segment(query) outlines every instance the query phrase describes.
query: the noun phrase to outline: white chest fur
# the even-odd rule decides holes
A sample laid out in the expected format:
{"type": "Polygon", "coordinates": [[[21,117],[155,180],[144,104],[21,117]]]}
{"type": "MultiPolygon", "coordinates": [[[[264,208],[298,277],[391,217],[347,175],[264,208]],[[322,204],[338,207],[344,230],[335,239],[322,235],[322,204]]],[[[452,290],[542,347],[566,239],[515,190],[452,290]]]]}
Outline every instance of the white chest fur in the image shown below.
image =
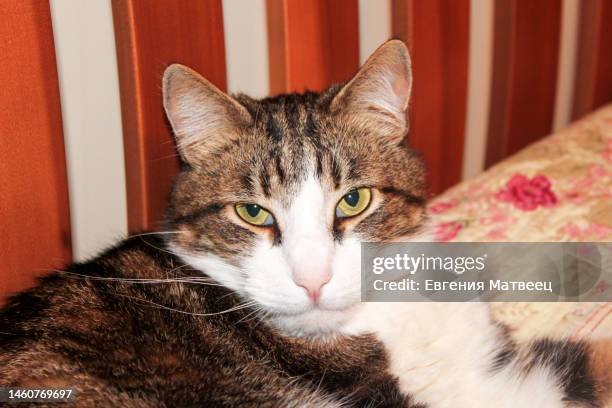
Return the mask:
{"type": "Polygon", "coordinates": [[[342,331],[347,334],[375,333],[385,345],[389,353],[391,372],[398,378],[402,392],[412,395],[418,401],[433,407],[563,407],[563,394],[552,373],[546,368],[534,368],[526,374],[512,364],[494,372],[492,364],[500,348],[500,329],[491,320],[488,305],[481,303],[364,303],[356,316],[342,331]]]}

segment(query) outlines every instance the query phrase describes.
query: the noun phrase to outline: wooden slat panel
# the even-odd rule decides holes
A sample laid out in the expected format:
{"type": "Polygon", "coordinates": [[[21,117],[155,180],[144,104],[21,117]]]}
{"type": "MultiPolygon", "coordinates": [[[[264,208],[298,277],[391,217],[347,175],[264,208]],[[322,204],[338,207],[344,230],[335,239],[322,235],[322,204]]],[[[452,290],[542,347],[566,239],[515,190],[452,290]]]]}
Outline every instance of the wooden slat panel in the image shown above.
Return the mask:
{"type": "Polygon", "coordinates": [[[162,0],[150,1],[126,0],[112,0],[119,71],[126,164],[126,179],[128,210],[128,230],[133,232],[154,228],[162,216],[170,186],[178,168],[173,139],[163,111],[161,93],[161,79],[163,71],[168,64],[178,62],[193,68],[223,90],[226,88],[225,57],[221,1],[162,0]]]}
{"type": "Polygon", "coordinates": [[[434,193],[440,192],[458,182],[461,178],[467,93],[468,44],[469,28],[469,0],[393,0],[392,5],[393,20],[392,25],[393,36],[402,39],[408,44],[412,57],[414,81],[409,116],[411,130],[408,136],[409,144],[423,155],[428,169],[428,179],[430,190],[434,193]]]}
{"type": "Polygon", "coordinates": [[[560,32],[561,0],[496,0],[495,5],[494,50],[493,75],[491,94],[491,104],[486,158],[485,165],[489,166],[551,132],[554,111],[560,32]]]}
{"type": "Polygon", "coordinates": [[[5,295],[22,289],[34,283],[34,276],[43,273],[47,268],[60,267],[71,260],[70,227],[67,184],[58,82],[49,5],[47,0],[4,0],[0,9],[0,43],[2,90],[0,94],[0,304],[5,295]]]}
{"type": "Polygon", "coordinates": [[[358,13],[357,0],[336,0],[332,1],[320,0],[299,1],[287,0],[267,0],[268,22],[268,34],[270,66],[270,88],[271,94],[290,92],[301,92],[305,90],[321,90],[334,83],[346,81],[356,72],[359,62],[358,13]]]}
{"type": "Polygon", "coordinates": [[[585,0],[579,3],[581,8],[579,42],[578,61],[576,73],[574,102],[572,116],[576,119],[607,103],[612,101],[612,1],[606,0],[585,0]]]}

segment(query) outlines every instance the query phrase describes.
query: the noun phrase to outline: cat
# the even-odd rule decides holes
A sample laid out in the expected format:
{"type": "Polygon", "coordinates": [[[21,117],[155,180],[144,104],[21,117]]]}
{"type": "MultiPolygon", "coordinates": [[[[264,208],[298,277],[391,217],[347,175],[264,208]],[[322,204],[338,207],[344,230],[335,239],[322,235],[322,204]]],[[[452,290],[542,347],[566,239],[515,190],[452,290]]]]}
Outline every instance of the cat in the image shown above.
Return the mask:
{"type": "Polygon", "coordinates": [[[501,325],[492,319],[486,304],[360,303],[360,243],[428,240],[425,173],[421,158],[404,144],[412,79],[409,54],[402,41],[392,40],[382,45],[348,83],[317,93],[291,94],[257,100],[241,95],[230,97],[193,71],[177,64],[167,68],[163,81],[164,106],[174,133],[182,165],[169,199],[163,231],[133,236],[96,258],[44,277],[38,286],[13,297],[0,313],[0,386],[75,388],[74,406],[115,406],[338,407],[343,406],[424,407],[602,406],[610,388],[610,344],[541,340],[522,347],[514,344],[501,325]]]}

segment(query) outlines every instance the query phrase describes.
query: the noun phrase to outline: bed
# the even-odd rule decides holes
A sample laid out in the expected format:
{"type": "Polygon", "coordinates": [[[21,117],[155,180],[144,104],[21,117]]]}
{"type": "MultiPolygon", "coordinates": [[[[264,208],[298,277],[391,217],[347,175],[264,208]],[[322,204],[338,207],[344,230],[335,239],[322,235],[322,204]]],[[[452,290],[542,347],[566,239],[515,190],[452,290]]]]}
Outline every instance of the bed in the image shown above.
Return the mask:
{"type": "MultiPolygon", "coordinates": [[[[448,190],[430,202],[429,211],[434,226],[437,239],[441,241],[540,241],[544,242],[567,241],[612,241],[612,103],[596,111],[562,131],[551,135],[529,146],[483,173],[448,190]]],[[[494,311],[497,317],[507,323],[518,340],[525,340],[541,335],[550,335],[563,338],[612,337],[612,303],[493,303],[494,311]]]]}

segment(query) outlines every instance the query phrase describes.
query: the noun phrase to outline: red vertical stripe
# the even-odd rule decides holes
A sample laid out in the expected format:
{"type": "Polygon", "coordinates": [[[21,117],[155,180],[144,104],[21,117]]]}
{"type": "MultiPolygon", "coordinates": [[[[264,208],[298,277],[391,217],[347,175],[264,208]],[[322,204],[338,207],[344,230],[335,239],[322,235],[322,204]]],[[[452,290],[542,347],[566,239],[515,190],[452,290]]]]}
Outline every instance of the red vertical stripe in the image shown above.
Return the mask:
{"type": "Polygon", "coordinates": [[[409,110],[410,130],[408,137],[409,144],[423,154],[428,170],[428,181],[432,192],[438,193],[461,180],[467,95],[469,24],[469,0],[393,0],[392,5],[393,18],[392,25],[393,36],[407,42],[411,53],[413,64],[413,92],[409,110]]]}
{"type": "Polygon", "coordinates": [[[304,1],[282,0],[267,0],[268,32],[270,67],[270,86],[272,94],[288,92],[300,92],[306,90],[321,90],[334,83],[348,80],[357,71],[359,60],[358,16],[357,0],[338,0],[332,1],[318,0],[304,1]]]}
{"type": "Polygon", "coordinates": [[[491,94],[491,105],[487,146],[486,167],[491,165],[551,132],[555,101],[560,33],[561,0],[496,0],[495,5],[494,52],[493,75],[491,94]]]}
{"type": "Polygon", "coordinates": [[[178,169],[172,136],[166,121],[162,105],[161,80],[163,71],[168,64],[175,62],[190,66],[222,89],[226,89],[225,57],[221,1],[161,0],[152,1],[112,0],[119,71],[126,164],[126,178],[128,209],[128,227],[131,232],[154,228],[162,215],[172,181],[178,169]]]}
{"type": "Polygon", "coordinates": [[[4,0],[0,9],[0,44],[2,88],[0,97],[0,304],[6,294],[18,291],[34,283],[34,277],[53,267],[61,267],[71,259],[69,208],[59,93],[52,28],[48,1],[38,0],[4,0]]]}
{"type": "Polygon", "coordinates": [[[581,9],[578,59],[575,83],[575,91],[573,111],[573,118],[575,119],[607,103],[612,101],[612,1],[606,0],[584,0],[580,2],[581,9]]]}

